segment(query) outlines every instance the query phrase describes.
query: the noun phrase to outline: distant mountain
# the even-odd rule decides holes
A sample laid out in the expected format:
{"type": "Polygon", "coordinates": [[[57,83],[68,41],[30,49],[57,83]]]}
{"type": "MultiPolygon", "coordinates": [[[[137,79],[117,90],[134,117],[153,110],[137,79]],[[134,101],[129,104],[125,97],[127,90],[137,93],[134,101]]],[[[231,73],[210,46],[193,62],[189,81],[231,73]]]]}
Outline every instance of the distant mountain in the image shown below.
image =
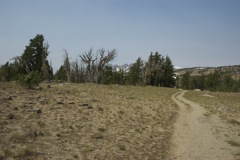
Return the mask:
{"type": "Polygon", "coordinates": [[[175,70],[183,68],[179,66],[174,66],[174,68],[175,70]]]}
{"type": "Polygon", "coordinates": [[[128,73],[130,69],[130,68],[132,65],[132,63],[130,64],[116,65],[112,65],[113,69],[117,71],[123,70],[123,72],[128,73]]]}

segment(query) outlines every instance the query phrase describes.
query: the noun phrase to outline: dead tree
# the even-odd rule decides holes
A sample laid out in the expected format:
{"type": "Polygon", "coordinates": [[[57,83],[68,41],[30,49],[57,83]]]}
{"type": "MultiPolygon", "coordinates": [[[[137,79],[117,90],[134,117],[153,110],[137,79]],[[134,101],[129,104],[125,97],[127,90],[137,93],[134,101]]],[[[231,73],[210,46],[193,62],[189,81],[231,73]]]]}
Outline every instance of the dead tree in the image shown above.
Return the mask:
{"type": "Polygon", "coordinates": [[[93,76],[94,78],[95,69],[96,65],[95,67],[95,61],[97,60],[97,56],[94,56],[92,48],[89,51],[84,53],[85,54],[80,55],[81,60],[86,66],[86,77],[87,82],[92,82],[94,81],[93,76]]]}
{"type": "Polygon", "coordinates": [[[68,56],[68,53],[66,49],[63,49],[65,54],[64,61],[64,67],[66,74],[68,84],[71,80],[70,71],[71,73],[71,68],[68,56]]]}
{"type": "Polygon", "coordinates": [[[102,73],[105,66],[115,58],[117,54],[116,49],[114,49],[110,51],[107,52],[107,55],[104,54],[106,53],[105,49],[101,49],[97,51],[95,55],[93,53],[92,47],[89,51],[90,52],[85,52],[84,54],[80,55],[80,57],[82,61],[86,66],[86,70],[87,80],[89,82],[97,82],[99,77],[100,77],[102,73]]]}
{"type": "Polygon", "coordinates": [[[76,61],[71,63],[72,69],[72,73],[74,77],[74,82],[77,83],[79,82],[79,69],[78,60],[76,60],[76,61]]]}

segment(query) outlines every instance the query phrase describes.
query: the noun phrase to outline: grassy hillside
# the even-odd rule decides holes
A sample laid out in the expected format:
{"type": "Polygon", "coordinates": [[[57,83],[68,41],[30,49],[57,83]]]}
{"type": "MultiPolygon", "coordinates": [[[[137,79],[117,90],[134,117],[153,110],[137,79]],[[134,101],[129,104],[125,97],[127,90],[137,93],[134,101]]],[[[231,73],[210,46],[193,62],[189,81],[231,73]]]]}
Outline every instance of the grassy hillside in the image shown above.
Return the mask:
{"type": "Polygon", "coordinates": [[[215,70],[220,71],[221,71],[221,73],[225,74],[229,74],[231,75],[233,79],[240,79],[240,65],[235,65],[233,66],[229,66],[213,67],[200,67],[186,68],[178,69],[177,68],[176,73],[180,76],[187,72],[186,71],[190,72],[191,76],[202,75],[202,74],[207,75],[214,72],[215,70]]]}
{"type": "Polygon", "coordinates": [[[167,155],[170,145],[169,140],[172,133],[172,126],[176,114],[177,108],[170,96],[177,91],[172,89],[153,87],[142,87],[111,85],[81,84],[52,84],[49,86],[42,84],[40,90],[27,90],[20,87],[14,83],[0,83],[0,152],[0,158],[39,159],[123,159],[164,159],[167,155]]]}

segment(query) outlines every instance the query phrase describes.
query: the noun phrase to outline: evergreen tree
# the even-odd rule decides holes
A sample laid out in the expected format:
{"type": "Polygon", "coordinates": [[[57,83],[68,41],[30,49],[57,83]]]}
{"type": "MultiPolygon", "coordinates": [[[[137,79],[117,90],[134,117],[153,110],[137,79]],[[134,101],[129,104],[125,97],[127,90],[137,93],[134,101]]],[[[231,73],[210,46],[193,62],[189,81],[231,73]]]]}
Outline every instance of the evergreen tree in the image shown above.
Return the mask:
{"type": "Polygon", "coordinates": [[[102,73],[101,78],[99,76],[100,83],[105,84],[113,84],[113,74],[112,67],[110,66],[105,66],[103,71],[103,75],[102,73]]]}
{"type": "Polygon", "coordinates": [[[144,69],[145,73],[145,81],[147,85],[160,86],[161,84],[161,79],[163,75],[163,69],[164,57],[163,57],[157,52],[153,55],[152,51],[149,57],[148,62],[146,64],[144,69]]]}
{"type": "Polygon", "coordinates": [[[13,75],[12,74],[12,67],[11,69],[10,65],[8,61],[6,64],[0,67],[0,81],[10,81],[13,75]]]}
{"type": "Polygon", "coordinates": [[[46,60],[47,55],[48,57],[48,52],[46,52],[43,45],[44,39],[43,35],[36,35],[36,37],[32,39],[30,39],[30,42],[28,46],[26,46],[26,48],[24,52],[21,57],[21,62],[23,63],[23,67],[25,71],[26,72],[22,74],[24,74],[34,70],[35,71],[37,71],[41,72],[42,64],[43,66],[43,61],[46,60]]]}
{"type": "Polygon", "coordinates": [[[215,69],[214,73],[210,73],[207,77],[206,82],[206,89],[213,91],[219,91],[221,82],[221,79],[219,71],[216,71],[215,69]]]}
{"type": "Polygon", "coordinates": [[[61,66],[60,66],[59,71],[58,69],[54,76],[55,80],[67,81],[66,71],[63,65],[61,66]]]}
{"type": "Polygon", "coordinates": [[[165,61],[163,65],[163,71],[162,82],[162,86],[167,87],[171,87],[175,86],[174,71],[174,66],[173,68],[172,62],[170,58],[171,57],[166,56],[165,61]]]}
{"type": "Polygon", "coordinates": [[[226,74],[228,75],[224,75],[222,79],[221,88],[220,90],[223,91],[232,92],[234,89],[234,81],[230,74],[226,74]]]}
{"type": "Polygon", "coordinates": [[[182,75],[181,86],[183,89],[190,89],[191,85],[190,80],[191,82],[190,72],[187,71],[186,73],[182,75]]]}
{"type": "Polygon", "coordinates": [[[136,60],[136,61],[130,68],[130,70],[128,76],[128,83],[132,85],[141,84],[143,83],[143,76],[142,71],[143,73],[143,62],[140,57],[136,60]]]}
{"type": "Polygon", "coordinates": [[[118,71],[114,71],[113,74],[113,83],[116,84],[124,85],[125,83],[125,78],[123,70],[121,68],[121,70],[117,72],[118,71]]]}
{"type": "Polygon", "coordinates": [[[30,74],[28,73],[34,72],[34,74],[40,74],[40,79],[46,80],[45,79],[49,80],[52,76],[52,70],[47,60],[47,57],[49,53],[48,51],[49,45],[48,43],[44,43],[44,36],[39,34],[34,37],[36,38],[30,39],[29,45],[27,46],[26,47],[23,54],[22,55],[18,60],[19,66],[18,70],[20,74],[25,75],[30,74]]]}

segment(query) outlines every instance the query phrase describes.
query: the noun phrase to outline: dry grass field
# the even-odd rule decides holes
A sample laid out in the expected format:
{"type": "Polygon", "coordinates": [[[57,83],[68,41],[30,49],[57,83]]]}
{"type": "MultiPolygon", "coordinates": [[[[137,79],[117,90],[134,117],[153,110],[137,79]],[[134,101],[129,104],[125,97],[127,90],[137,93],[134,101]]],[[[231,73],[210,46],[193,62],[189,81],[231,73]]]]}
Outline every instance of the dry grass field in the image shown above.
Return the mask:
{"type": "Polygon", "coordinates": [[[170,140],[173,129],[173,125],[177,112],[176,104],[171,100],[171,96],[177,90],[157,87],[148,87],[109,85],[56,83],[52,84],[41,84],[41,89],[35,90],[28,90],[21,87],[14,83],[0,83],[0,159],[82,159],[86,160],[91,159],[163,159],[167,157],[170,145],[170,140]]]}
{"type": "Polygon", "coordinates": [[[240,123],[240,93],[217,92],[213,92],[207,91],[205,92],[191,91],[187,93],[186,92],[185,97],[188,99],[198,103],[203,106],[208,110],[210,114],[218,114],[223,120],[230,121],[239,121],[240,123]]]}

